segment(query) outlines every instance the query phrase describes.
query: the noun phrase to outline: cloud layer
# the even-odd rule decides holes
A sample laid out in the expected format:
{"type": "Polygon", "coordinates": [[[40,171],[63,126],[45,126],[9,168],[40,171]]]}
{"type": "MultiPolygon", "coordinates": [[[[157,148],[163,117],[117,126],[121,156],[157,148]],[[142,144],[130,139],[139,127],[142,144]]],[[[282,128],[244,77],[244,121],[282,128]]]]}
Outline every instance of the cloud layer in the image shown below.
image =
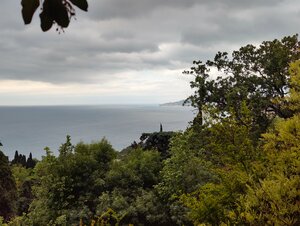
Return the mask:
{"type": "Polygon", "coordinates": [[[182,96],[188,95],[188,81],[181,76],[181,71],[190,67],[192,61],[196,59],[206,60],[212,57],[216,51],[230,51],[248,43],[255,43],[294,34],[299,31],[300,13],[300,2],[296,0],[255,0],[251,1],[241,0],[102,0],[94,1],[90,0],[89,13],[82,13],[77,9],[77,20],[72,21],[69,28],[61,36],[53,29],[47,33],[42,33],[39,27],[38,13],[34,16],[32,24],[24,27],[20,13],[21,7],[19,1],[6,1],[2,2],[0,17],[1,23],[0,38],[0,84],[11,84],[11,89],[5,89],[6,101],[9,96],[18,95],[14,92],[17,87],[26,94],[29,85],[40,83],[48,84],[49,94],[58,87],[64,87],[72,93],[80,93],[79,83],[83,90],[91,90],[90,95],[109,95],[108,90],[115,89],[119,96],[126,96],[134,98],[137,92],[148,100],[155,100],[162,96],[166,99],[178,98],[182,96]],[[26,81],[22,89],[19,81],[26,81]],[[97,85],[97,90],[88,88],[97,85]]]}

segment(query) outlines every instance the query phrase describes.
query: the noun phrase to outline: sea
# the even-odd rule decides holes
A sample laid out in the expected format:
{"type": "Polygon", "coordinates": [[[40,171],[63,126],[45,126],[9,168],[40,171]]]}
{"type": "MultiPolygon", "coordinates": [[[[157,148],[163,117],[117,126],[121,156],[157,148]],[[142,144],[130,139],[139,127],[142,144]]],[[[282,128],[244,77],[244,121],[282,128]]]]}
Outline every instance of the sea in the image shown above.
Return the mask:
{"type": "Polygon", "coordinates": [[[3,146],[0,146],[0,150],[9,157],[10,161],[12,159],[16,150],[20,153],[28,156],[31,151],[34,158],[40,159],[45,153],[44,147],[49,147],[52,152],[57,155],[59,146],[65,142],[67,134],[71,136],[71,140],[74,145],[79,142],[96,142],[105,138],[112,144],[113,148],[119,151],[128,146],[134,141],[138,142],[142,133],[159,131],[161,123],[164,131],[184,131],[195,116],[195,112],[191,107],[183,106],[138,105],[98,105],[96,106],[19,106],[14,107],[0,106],[0,141],[3,146]]]}

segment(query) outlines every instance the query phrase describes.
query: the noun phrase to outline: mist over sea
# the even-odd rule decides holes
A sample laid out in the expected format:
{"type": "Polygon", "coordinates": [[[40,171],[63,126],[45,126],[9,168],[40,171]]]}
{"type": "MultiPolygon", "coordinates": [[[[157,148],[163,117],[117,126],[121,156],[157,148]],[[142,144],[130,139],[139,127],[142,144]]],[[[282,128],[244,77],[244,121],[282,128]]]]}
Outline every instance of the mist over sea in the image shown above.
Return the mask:
{"type": "Polygon", "coordinates": [[[3,145],[1,149],[5,154],[12,158],[16,149],[27,156],[32,151],[33,157],[40,158],[45,154],[44,148],[48,146],[56,155],[58,147],[65,141],[66,135],[70,135],[73,145],[81,141],[86,142],[97,141],[105,137],[112,144],[115,149],[119,151],[128,146],[135,140],[138,141],[142,132],[154,132],[159,130],[160,123],[162,123],[164,131],[177,131],[186,129],[189,123],[194,118],[194,113],[191,107],[173,106],[143,105],[100,105],[98,106],[52,106],[20,107],[0,107],[0,140],[3,145]]]}

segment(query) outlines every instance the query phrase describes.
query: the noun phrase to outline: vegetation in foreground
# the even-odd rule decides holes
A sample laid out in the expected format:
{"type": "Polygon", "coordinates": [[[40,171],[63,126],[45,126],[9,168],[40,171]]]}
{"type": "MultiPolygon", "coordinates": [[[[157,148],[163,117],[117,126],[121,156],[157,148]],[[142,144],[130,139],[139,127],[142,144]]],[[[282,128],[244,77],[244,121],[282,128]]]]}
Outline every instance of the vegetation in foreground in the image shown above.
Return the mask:
{"type": "Polygon", "coordinates": [[[0,151],[0,225],[177,225],[300,225],[300,59],[300,44],[296,35],[277,40],[263,42],[258,48],[250,44],[241,48],[230,56],[226,53],[217,53],[215,59],[207,62],[195,61],[193,67],[183,73],[196,76],[190,85],[194,92],[189,101],[199,112],[190,126],[185,132],[171,133],[162,131],[151,134],[143,134],[141,143],[135,143],[120,153],[116,152],[106,140],[90,144],[80,143],[74,146],[69,137],[60,147],[58,156],[53,155],[50,150],[46,148],[46,155],[35,165],[34,161],[25,162],[23,157],[15,159],[11,163],[0,151]]]}

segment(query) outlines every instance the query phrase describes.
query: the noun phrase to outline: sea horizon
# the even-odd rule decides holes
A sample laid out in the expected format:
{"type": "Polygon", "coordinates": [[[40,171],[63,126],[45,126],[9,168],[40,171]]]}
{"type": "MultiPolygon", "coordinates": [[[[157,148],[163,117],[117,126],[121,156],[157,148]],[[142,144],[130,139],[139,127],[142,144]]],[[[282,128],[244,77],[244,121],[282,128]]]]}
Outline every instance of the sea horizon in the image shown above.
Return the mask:
{"type": "Polygon", "coordinates": [[[105,137],[117,151],[120,151],[128,146],[134,141],[138,141],[142,133],[159,131],[159,126],[161,122],[165,131],[182,131],[187,128],[194,115],[192,107],[172,106],[160,106],[160,104],[89,104],[73,105],[19,105],[0,106],[0,141],[3,145],[1,149],[11,160],[16,150],[27,156],[31,152],[35,158],[40,159],[45,153],[44,148],[48,146],[54,154],[57,154],[59,146],[65,141],[67,135],[71,135],[71,140],[74,145],[80,142],[90,143],[98,141],[105,137]]]}

